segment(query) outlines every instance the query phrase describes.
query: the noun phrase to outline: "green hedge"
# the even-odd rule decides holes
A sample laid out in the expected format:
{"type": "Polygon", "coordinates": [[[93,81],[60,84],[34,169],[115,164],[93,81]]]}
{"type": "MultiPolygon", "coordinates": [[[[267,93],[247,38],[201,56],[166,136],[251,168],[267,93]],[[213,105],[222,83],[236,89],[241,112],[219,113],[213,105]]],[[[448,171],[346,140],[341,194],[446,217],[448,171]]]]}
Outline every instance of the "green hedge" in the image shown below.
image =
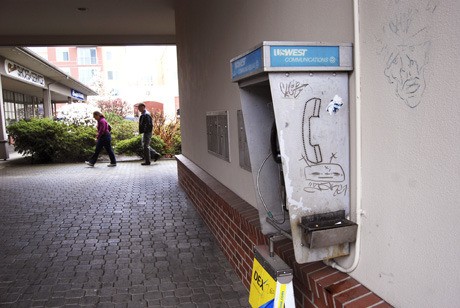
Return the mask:
{"type": "MultiPolygon", "coordinates": [[[[14,139],[14,147],[17,152],[24,155],[31,155],[33,163],[62,162],[68,162],[85,161],[94,153],[95,145],[96,128],[86,126],[68,125],[64,123],[50,119],[32,119],[28,120],[21,120],[7,127],[8,134],[14,139]]],[[[137,134],[138,128],[138,123],[132,121],[124,120],[120,118],[112,117],[110,121],[112,128],[112,144],[116,154],[133,155],[137,155],[143,158],[143,153],[141,143],[141,135],[137,134]]],[[[176,130],[166,143],[160,136],[155,135],[152,137],[150,146],[158,152],[169,157],[180,153],[181,147],[180,131],[176,130]]]]}
{"type": "MultiPolygon", "coordinates": [[[[142,134],[137,136],[129,139],[123,140],[117,142],[114,150],[116,154],[137,155],[143,158],[144,156],[142,145],[142,134]]],[[[157,136],[152,136],[150,146],[154,149],[161,154],[163,154],[163,149],[165,145],[162,139],[157,136]]]]}
{"type": "Polygon", "coordinates": [[[33,162],[37,162],[41,163],[48,162],[58,162],[83,161],[93,152],[95,143],[94,137],[95,131],[94,127],[67,125],[61,122],[57,122],[50,119],[32,119],[28,120],[21,120],[7,127],[8,134],[14,139],[14,148],[19,153],[25,155],[31,155],[33,162]]]}
{"type": "Polygon", "coordinates": [[[111,134],[112,136],[112,143],[115,147],[119,141],[130,139],[133,138],[138,135],[138,123],[136,122],[131,121],[127,120],[122,120],[124,121],[116,122],[109,122],[112,128],[111,134]]]}

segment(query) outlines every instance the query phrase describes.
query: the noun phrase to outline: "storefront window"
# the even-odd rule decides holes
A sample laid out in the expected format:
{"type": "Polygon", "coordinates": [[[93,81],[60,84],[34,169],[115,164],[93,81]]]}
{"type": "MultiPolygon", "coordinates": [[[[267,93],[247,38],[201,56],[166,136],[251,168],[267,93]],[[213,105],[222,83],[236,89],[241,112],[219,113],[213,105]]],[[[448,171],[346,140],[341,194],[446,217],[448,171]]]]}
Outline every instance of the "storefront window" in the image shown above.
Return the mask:
{"type": "Polygon", "coordinates": [[[7,126],[21,119],[29,119],[35,117],[43,117],[43,105],[37,97],[26,95],[19,93],[6,90],[3,90],[3,96],[5,115],[5,121],[7,126]]]}
{"type": "Polygon", "coordinates": [[[8,125],[14,123],[16,120],[15,104],[11,102],[6,102],[5,100],[4,104],[5,108],[5,117],[6,125],[8,125]]]}
{"type": "Polygon", "coordinates": [[[20,103],[16,103],[17,120],[20,120],[25,118],[25,111],[24,104],[20,103]]]}

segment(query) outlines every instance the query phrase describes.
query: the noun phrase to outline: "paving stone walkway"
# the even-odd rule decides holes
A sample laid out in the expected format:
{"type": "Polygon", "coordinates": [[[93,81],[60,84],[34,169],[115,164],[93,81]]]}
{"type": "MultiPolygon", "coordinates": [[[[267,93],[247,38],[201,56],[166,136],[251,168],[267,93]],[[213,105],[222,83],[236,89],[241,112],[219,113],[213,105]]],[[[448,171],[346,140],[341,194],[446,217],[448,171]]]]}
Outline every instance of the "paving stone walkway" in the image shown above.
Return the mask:
{"type": "Polygon", "coordinates": [[[120,162],[116,168],[108,168],[105,163],[99,163],[93,168],[80,164],[30,165],[11,162],[0,162],[0,307],[248,307],[248,292],[235,274],[214,240],[212,235],[178,184],[176,160],[161,160],[150,166],[141,166],[139,162],[120,162]]]}

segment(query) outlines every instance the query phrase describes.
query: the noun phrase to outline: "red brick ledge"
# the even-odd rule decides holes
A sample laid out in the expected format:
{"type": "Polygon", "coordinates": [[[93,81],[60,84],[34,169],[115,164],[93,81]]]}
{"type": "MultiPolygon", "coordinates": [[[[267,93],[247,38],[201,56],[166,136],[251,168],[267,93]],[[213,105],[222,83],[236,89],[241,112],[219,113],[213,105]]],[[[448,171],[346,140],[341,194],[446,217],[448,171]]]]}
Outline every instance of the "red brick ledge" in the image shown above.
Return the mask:
{"type": "MultiPolygon", "coordinates": [[[[248,290],[250,285],[252,271],[253,253],[253,247],[257,245],[268,244],[268,237],[262,235],[258,211],[252,206],[184,156],[176,156],[179,183],[186,192],[199,213],[217,240],[230,263],[248,290]]],[[[295,262],[294,252],[292,243],[289,238],[275,243],[275,252],[294,270],[294,288],[296,307],[375,307],[382,308],[391,306],[371,291],[350,276],[320,262],[301,264],[295,262]]]]}

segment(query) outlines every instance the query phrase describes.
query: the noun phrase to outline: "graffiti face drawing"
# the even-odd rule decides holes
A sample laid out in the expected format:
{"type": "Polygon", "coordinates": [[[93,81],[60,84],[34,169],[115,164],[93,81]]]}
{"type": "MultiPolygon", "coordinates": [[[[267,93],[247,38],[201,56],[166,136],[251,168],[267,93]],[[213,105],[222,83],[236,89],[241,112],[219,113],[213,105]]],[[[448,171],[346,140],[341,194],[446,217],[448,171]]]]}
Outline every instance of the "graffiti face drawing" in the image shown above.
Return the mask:
{"type": "Polygon", "coordinates": [[[388,14],[383,14],[385,19],[382,29],[381,46],[381,55],[383,55],[384,65],[384,74],[390,85],[394,87],[395,94],[401,100],[410,108],[415,108],[421,103],[423,95],[426,89],[427,82],[425,76],[425,70],[428,65],[432,38],[430,31],[433,16],[437,6],[437,0],[424,0],[417,2],[406,2],[398,0],[387,0],[387,4],[388,14]]]}
{"type": "Polygon", "coordinates": [[[401,46],[392,52],[388,58],[384,72],[385,76],[388,78],[388,82],[393,85],[397,96],[404,101],[406,105],[412,108],[416,107],[421,102],[421,98],[425,90],[426,86],[424,74],[424,70],[427,63],[427,56],[430,43],[428,42],[415,46],[401,46]]]}

